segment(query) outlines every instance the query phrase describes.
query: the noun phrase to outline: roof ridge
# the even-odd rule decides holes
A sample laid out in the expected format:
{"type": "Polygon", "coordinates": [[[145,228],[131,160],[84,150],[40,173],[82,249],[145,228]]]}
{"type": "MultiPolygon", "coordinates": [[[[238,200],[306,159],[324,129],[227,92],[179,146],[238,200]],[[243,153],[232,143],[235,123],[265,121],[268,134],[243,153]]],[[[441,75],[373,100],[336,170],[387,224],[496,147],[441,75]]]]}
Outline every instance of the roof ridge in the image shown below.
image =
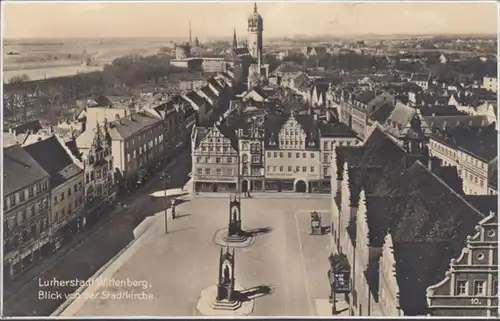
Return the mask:
{"type": "Polygon", "coordinates": [[[428,167],[423,164],[420,160],[418,160],[413,164],[417,164],[421,166],[422,167],[436,179],[443,185],[454,195],[459,199],[465,203],[472,209],[477,213],[478,213],[480,217],[484,217],[484,214],[483,214],[459,194],[452,188],[443,180],[436,174],[432,171],[428,169],[428,167]]]}

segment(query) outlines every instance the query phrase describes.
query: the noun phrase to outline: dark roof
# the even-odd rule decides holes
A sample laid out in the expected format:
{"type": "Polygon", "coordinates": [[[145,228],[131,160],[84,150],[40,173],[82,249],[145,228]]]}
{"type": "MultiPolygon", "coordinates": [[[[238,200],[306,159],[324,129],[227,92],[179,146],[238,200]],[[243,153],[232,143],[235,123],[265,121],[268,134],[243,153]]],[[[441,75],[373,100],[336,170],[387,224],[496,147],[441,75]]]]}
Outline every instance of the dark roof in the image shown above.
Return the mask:
{"type": "Polygon", "coordinates": [[[54,137],[49,138],[24,147],[24,148],[44,169],[50,176],[51,186],[53,188],[60,185],[67,180],[83,172],[83,169],[77,166],[58,140],[58,139],[54,137]]]}
{"type": "Polygon", "coordinates": [[[450,169],[430,171],[418,158],[409,156],[391,139],[377,127],[362,146],[336,148],[340,163],[347,161],[349,168],[349,183],[351,201],[356,198],[362,186],[366,192],[368,235],[371,246],[381,246],[387,233],[390,233],[394,246],[394,256],[396,263],[396,276],[400,293],[399,303],[406,315],[423,315],[427,313],[426,291],[427,287],[440,281],[449,266],[450,259],[459,256],[467,236],[473,233],[478,222],[485,217],[459,194],[452,185],[458,184],[457,174],[450,169]]]}
{"type": "Polygon", "coordinates": [[[364,91],[354,96],[354,100],[362,103],[367,104],[376,97],[376,93],[373,91],[364,91]]]}
{"type": "Polygon", "coordinates": [[[426,313],[426,291],[427,287],[440,281],[449,266],[450,259],[459,256],[467,236],[472,234],[476,225],[484,216],[455,192],[436,175],[428,170],[419,160],[405,171],[396,166],[391,178],[382,189],[378,186],[376,193],[384,198],[380,201],[389,200],[385,207],[380,205],[375,210],[382,210],[389,216],[384,220],[380,213],[372,221],[375,233],[380,233],[389,228],[394,246],[394,255],[396,262],[396,278],[398,282],[400,293],[400,304],[406,315],[421,315],[426,313]]]}
{"type": "Polygon", "coordinates": [[[222,93],[224,90],[224,89],[217,80],[212,77],[208,79],[208,83],[214,87],[218,92],[222,93]]]}
{"type": "Polygon", "coordinates": [[[487,127],[465,127],[461,126],[445,129],[434,128],[431,137],[437,141],[452,147],[457,148],[465,152],[481,159],[484,161],[489,162],[493,160],[497,155],[497,132],[493,124],[487,127]]]}
{"type": "Polygon", "coordinates": [[[385,103],[377,109],[372,113],[370,114],[369,118],[381,124],[385,124],[386,121],[394,110],[395,106],[389,103],[385,103]]]}
{"type": "Polygon", "coordinates": [[[423,106],[419,108],[422,115],[423,116],[459,116],[468,115],[465,113],[460,111],[455,107],[457,106],[447,105],[440,105],[436,106],[423,106]]]}
{"type": "Polygon", "coordinates": [[[489,216],[491,211],[498,215],[498,195],[465,195],[464,198],[468,202],[485,216],[489,216]]]}
{"type": "Polygon", "coordinates": [[[346,125],[342,123],[321,123],[323,124],[319,124],[319,129],[321,137],[351,137],[356,138],[357,134],[346,125]]]}
{"type": "Polygon", "coordinates": [[[213,101],[216,102],[218,97],[217,96],[208,86],[201,87],[203,88],[199,89],[209,98],[213,101]]]}
{"type": "Polygon", "coordinates": [[[109,123],[110,129],[110,134],[113,139],[125,139],[131,136],[145,128],[157,123],[160,123],[164,120],[146,111],[140,111],[125,117],[121,118],[118,120],[109,123]],[[118,137],[114,135],[115,132],[120,136],[118,137]]]}
{"type": "Polygon", "coordinates": [[[41,125],[39,120],[34,120],[15,126],[11,127],[10,130],[16,135],[17,135],[29,132],[33,133],[37,133],[38,131],[43,129],[42,125],[41,125]]]}
{"type": "Polygon", "coordinates": [[[195,91],[192,91],[186,94],[187,99],[188,98],[194,102],[197,106],[200,106],[207,101],[204,98],[199,96],[195,91]]]}
{"type": "Polygon", "coordinates": [[[28,187],[44,178],[48,178],[49,174],[19,145],[15,145],[4,149],[3,162],[3,170],[4,174],[3,187],[3,194],[6,195],[28,187]]]}
{"type": "Polygon", "coordinates": [[[217,126],[217,128],[220,132],[225,137],[229,139],[232,147],[233,147],[234,150],[239,151],[238,140],[237,136],[234,129],[229,127],[224,124],[220,124],[222,125],[217,126]]]}

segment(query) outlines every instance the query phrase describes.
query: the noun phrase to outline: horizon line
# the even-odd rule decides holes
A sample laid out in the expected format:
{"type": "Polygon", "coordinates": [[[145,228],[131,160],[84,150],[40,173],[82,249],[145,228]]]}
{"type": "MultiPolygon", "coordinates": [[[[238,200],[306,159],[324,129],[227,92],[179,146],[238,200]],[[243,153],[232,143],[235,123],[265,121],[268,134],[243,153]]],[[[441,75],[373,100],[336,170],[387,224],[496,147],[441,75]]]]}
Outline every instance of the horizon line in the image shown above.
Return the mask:
{"type": "MultiPolygon", "coordinates": [[[[486,33],[451,33],[416,33],[410,32],[404,33],[361,33],[351,32],[353,33],[335,34],[325,34],[307,35],[298,33],[298,34],[264,37],[267,39],[280,39],[294,37],[333,37],[331,38],[340,37],[338,38],[353,36],[415,36],[419,36],[423,37],[428,36],[486,36],[497,37],[498,33],[484,32],[486,33]]],[[[103,37],[97,36],[72,36],[50,37],[12,37],[2,36],[3,40],[16,40],[20,39],[25,40],[35,40],[39,39],[48,40],[52,39],[56,40],[79,39],[114,39],[118,38],[123,39],[165,39],[186,38],[183,36],[120,36],[107,36],[103,37]]],[[[198,36],[202,38],[232,38],[232,36],[224,36],[198,36]]]]}

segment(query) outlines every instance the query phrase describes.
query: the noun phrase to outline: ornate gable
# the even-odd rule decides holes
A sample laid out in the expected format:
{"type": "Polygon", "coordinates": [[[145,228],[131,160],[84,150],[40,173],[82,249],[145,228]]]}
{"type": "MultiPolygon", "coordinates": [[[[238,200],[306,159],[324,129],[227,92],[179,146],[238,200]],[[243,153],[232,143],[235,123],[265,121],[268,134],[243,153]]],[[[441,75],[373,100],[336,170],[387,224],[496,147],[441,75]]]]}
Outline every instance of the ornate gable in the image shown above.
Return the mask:
{"type": "Polygon", "coordinates": [[[279,140],[281,149],[305,149],[306,140],[307,136],[303,128],[300,124],[295,118],[292,114],[282,127],[279,133],[279,140]]]}

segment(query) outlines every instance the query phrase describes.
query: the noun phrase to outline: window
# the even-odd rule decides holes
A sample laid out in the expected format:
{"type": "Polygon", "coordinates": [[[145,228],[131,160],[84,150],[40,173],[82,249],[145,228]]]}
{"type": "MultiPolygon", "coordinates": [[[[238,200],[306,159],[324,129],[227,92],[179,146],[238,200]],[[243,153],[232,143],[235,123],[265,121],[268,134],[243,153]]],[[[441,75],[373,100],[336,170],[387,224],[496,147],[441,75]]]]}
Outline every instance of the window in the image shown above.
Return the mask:
{"type": "Polygon", "coordinates": [[[313,166],[310,167],[310,171],[312,174],[315,170],[315,167],[313,166]]]}
{"type": "Polygon", "coordinates": [[[302,172],[307,172],[307,167],[305,166],[302,167],[302,172]]]}
{"type": "Polygon", "coordinates": [[[283,152],[280,152],[279,155],[280,158],[283,158],[284,157],[283,152]]]}
{"type": "Polygon", "coordinates": [[[292,166],[288,166],[288,172],[292,172],[292,166]]]}
{"type": "Polygon", "coordinates": [[[222,173],[222,169],[220,168],[216,168],[216,171],[217,175],[221,175],[222,173]]]}
{"type": "Polygon", "coordinates": [[[466,280],[457,280],[456,285],[456,294],[459,295],[467,295],[468,291],[467,287],[468,283],[466,280]]]}
{"type": "Polygon", "coordinates": [[[232,157],[227,157],[227,163],[232,163],[232,157]]]}
{"type": "Polygon", "coordinates": [[[300,167],[298,166],[296,166],[295,172],[300,172],[300,167]]]}
{"type": "Polygon", "coordinates": [[[270,172],[271,172],[271,166],[267,166],[267,171],[270,172]]]}
{"type": "Polygon", "coordinates": [[[28,195],[29,197],[33,197],[34,193],[34,189],[33,187],[29,187],[28,190],[28,195]]]}
{"type": "Polygon", "coordinates": [[[278,157],[277,156],[277,152],[274,152],[273,155],[274,158],[278,157]]]}
{"type": "Polygon", "coordinates": [[[296,153],[296,158],[300,158],[300,153],[296,153]]]}
{"type": "Polygon", "coordinates": [[[481,280],[475,280],[474,283],[474,296],[483,296],[484,294],[484,287],[485,281],[481,280]]]}
{"type": "Polygon", "coordinates": [[[310,156],[313,160],[315,158],[315,154],[313,153],[311,153],[310,156]]]}
{"type": "Polygon", "coordinates": [[[323,175],[324,177],[328,176],[328,167],[324,167],[323,170],[323,175]]]}
{"type": "Polygon", "coordinates": [[[54,205],[58,203],[57,198],[57,196],[55,196],[53,200],[53,203],[54,205]]]}
{"type": "Polygon", "coordinates": [[[16,205],[16,194],[14,194],[10,196],[10,205],[12,206],[16,205]]]}
{"type": "Polygon", "coordinates": [[[307,158],[307,154],[305,153],[303,153],[302,156],[303,158],[307,158]]]}
{"type": "Polygon", "coordinates": [[[288,158],[292,158],[292,153],[290,152],[288,152],[288,158]]]}
{"type": "Polygon", "coordinates": [[[324,142],[323,144],[323,148],[324,150],[328,150],[328,142],[324,142]]]}
{"type": "Polygon", "coordinates": [[[221,161],[220,157],[216,157],[216,163],[220,163],[221,161]]]}
{"type": "Polygon", "coordinates": [[[25,200],[25,192],[24,190],[20,192],[20,202],[24,202],[25,200]]]}
{"type": "MultiPolygon", "coordinates": [[[[71,188],[68,188],[67,192],[68,196],[71,196],[71,191],[72,193],[71,188]]],[[[98,172],[99,174],[101,173],[99,172],[98,172]]]]}
{"type": "Polygon", "coordinates": [[[271,152],[267,152],[267,157],[270,158],[271,158],[271,152]]]}
{"type": "Polygon", "coordinates": [[[493,297],[498,295],[498,280],[496,279],[494,280],[493,280],[491,292],[493,297]]]}
{"type": "Polygon", "coordinates": [[[203,171],[202,168],[197,168],[197,173],[198,175],[202,175],[203,171]]]}

